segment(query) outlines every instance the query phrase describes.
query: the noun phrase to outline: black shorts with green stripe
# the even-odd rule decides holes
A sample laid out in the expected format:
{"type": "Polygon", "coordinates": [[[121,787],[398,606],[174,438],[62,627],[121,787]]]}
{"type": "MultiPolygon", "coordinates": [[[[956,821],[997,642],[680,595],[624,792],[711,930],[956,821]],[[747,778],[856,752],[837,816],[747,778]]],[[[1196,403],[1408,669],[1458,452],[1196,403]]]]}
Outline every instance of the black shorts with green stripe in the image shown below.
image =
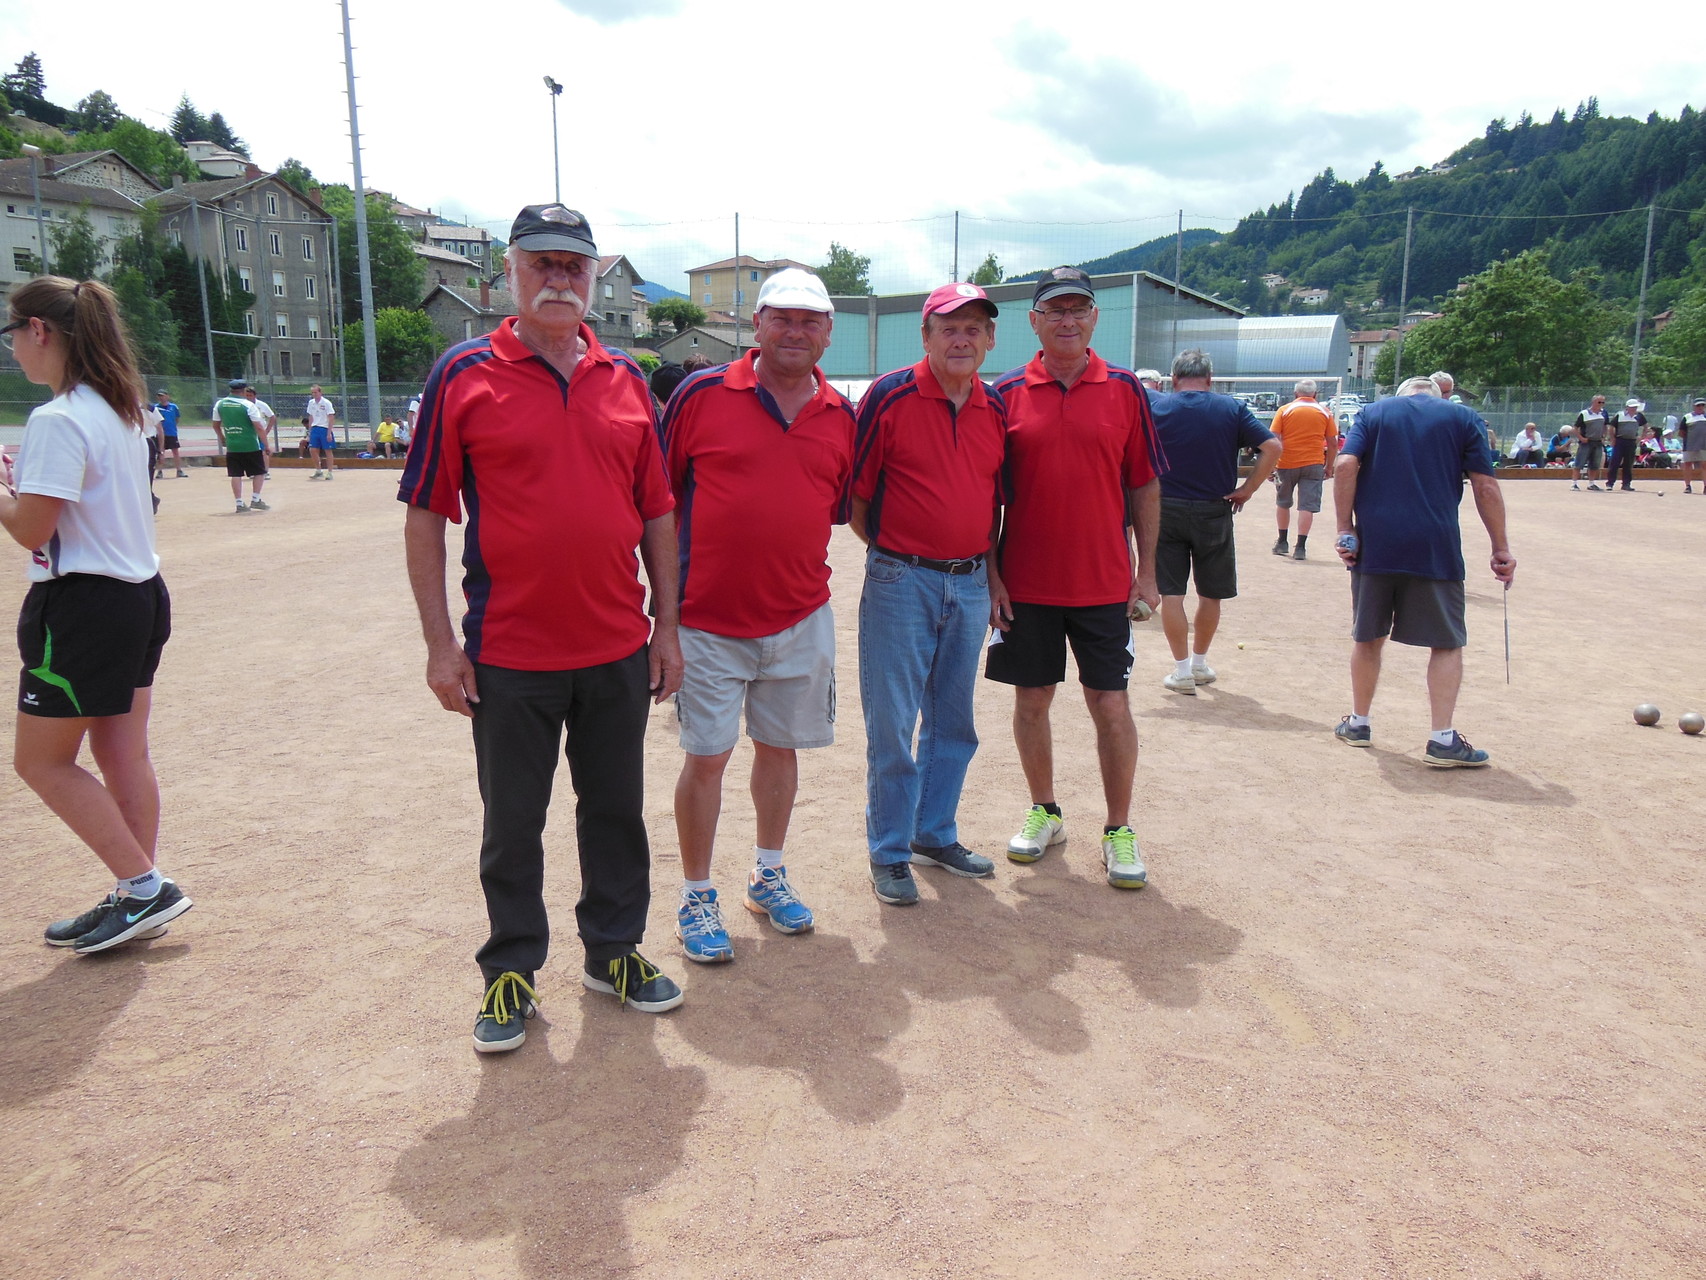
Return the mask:
{"type": "Polygon", "coordinates": [[[160,575],[139,584],[94,574],[69,574],[50,581],[33,583],[26,595],[17,627],[22,668],[18,706],[19,713],[54,718],[111,717],[130,713],[136,689],[151,686],[170,630],[170,598],[160,575]]]}

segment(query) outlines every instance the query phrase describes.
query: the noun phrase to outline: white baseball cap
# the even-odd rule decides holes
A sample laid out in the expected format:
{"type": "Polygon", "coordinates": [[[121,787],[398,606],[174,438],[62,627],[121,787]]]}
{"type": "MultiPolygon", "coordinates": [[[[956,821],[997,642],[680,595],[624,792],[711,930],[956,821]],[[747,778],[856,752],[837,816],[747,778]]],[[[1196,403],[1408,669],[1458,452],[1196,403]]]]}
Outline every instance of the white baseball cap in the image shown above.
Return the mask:
{"type": "Polygon", "coordinates": [[[801,268],[786,268],[767,278],[758,293],[756,308],[801,309],[833,314],[834,308],[823,282],[814,274],[801,268]]]}
{"type": "Polygon", "coordinates": [[[1639,409],[1643,403],[1637,398],[1631,397],[1625,401],[1625,408],[1634,408],[1639,409]]]}

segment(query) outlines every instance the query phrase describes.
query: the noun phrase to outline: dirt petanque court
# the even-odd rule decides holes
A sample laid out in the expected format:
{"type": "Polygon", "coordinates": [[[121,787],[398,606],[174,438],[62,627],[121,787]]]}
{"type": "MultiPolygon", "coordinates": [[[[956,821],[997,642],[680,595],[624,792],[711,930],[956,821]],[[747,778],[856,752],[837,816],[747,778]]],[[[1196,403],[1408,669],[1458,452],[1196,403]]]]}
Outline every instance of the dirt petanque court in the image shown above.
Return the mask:
{"type": "MultiPolygon", "coordinates": [[[[1132,699],[1143,741],[1136,819],[1151,887],[1119,893],[1101,878],[1099,781],[1089,719],[1070,684],[1054,704],[1057,764],[1070,841],[1028,868],[999,857],[1028,802],[1009,731],[1010,692],[980,684],[980,749],[961,808],[961,839],[998,860],[988,882],[921,871],[923,902],[907,911],[878,904],[866,878],[856,632],[861,553],[846,529],[832,543],[839,631],[840,741],[803,756],[788,865],[818,929],[789,938],[730,903],[733,965],[689,966],[672,934],[679,875],[670,798],[680,759],[668,706],[652,714],[646,791],[656,873],[646,954],[685,986],[686,1005],[662,1017],[625,1011],[578,985],[572,794],[561,771],[546,879],[558,943],[540,978],[543,1009],[519,1052],[482,1059],[470,1047],[485,917],[475,872],[480,815],[468,728],[431,697],[403,564],[395,472],[345,472],[330,486],[282,472],[265,492],[275,511],[234,517],[223,476],[161,481],[160,540],[176,623],[157,685],[153,740],[164,800],[160,864],[197,902],[163,939],[83,958],[41,944],[43,926],[95,903],[111,881],[7,769],[0,778],[1,860],[12,901],[0,937],[0,1277],[34,1278],[441,1277],[1482,1277],[1657,1280],[1706,1275],[1706,739],[1677,732],[1678,713],[1706,709],[1706,497],[1649,479],[1636,494],[1573,493],[1562,483],[1506,484],[1518,573],[1510,604],[1511,684],[1505,684],[1501,605],[1471,502],[1464,505],[1471,639],[1457,727],[1494,757],[1487,771],[1426,769],[1425,653],[1390,645],[1370,751],[1347,751],[1330,732],[1348,706],[1349,592],[1324,512],[1304,564],[1277,558],[1267,490],[1238,518],[1241,588],[1209,657],[1221,679],[1190,700],[1161,689],[1169,664],[1157,621],[1138,626],[1132,699]],[[1630,708],[1648,700],[1663,709],[1659,728],[1636,727],[1630,708]]],[[[753,842],[744,746],[731,766],[715,878],[736,895],[753,842]]],[[[16,548],[0,578],[0,613],[14,617],[26,583],[16,548]]]]}

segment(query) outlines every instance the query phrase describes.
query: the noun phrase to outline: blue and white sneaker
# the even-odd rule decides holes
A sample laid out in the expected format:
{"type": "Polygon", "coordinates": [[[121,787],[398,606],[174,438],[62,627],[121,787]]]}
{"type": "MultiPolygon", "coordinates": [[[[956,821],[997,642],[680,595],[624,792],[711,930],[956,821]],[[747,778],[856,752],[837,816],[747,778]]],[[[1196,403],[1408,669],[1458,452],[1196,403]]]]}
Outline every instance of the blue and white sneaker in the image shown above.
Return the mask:
{"type": "Polygon", "coordinates": [[[688,959],[700,963],[719,963],[733,960],[732,945],[723,923],[715,889],[700,891],[684,889],[678,911],[676,932],[688,959]]]}
{"type": "Polygon", "coordinates": [[[770,868],[755,867],[751,874],[744,904],[753,913],[767,916],[773,928],[785,934],[795,934],[812,930],[814,923],[813,913],[798,898],[788,881],[785,867],[778,866],[770,868]]]}
{"type": "Polygon", "coordinates": [[[1462,735],[1454,730],[1452,743],[1448,746],[1441,746],[1430,738],[1423,757],[1425,763],[1431,766],[1444,768],[1467,767],[1485,767],[1489,762],[1489,752],[1473,747],[1462,735]]]}

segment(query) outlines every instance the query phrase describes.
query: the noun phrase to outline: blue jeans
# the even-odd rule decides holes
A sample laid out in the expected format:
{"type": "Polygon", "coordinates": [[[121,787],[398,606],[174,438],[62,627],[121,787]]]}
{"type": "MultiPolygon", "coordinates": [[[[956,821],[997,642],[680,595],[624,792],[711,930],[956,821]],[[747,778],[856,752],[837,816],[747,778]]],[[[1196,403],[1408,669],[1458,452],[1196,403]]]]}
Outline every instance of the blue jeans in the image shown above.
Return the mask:
{"type": "Polygon", "coordinates": [[[891,864],[910,861],[910,843],[940,848],[957,842],[956,811],[966,771],[978,745],[972,707],[981,647],[988,628],[989,602],[986,568],[962,576],[906,565],[869,550],[859,613],[860,686],[867,738],[867,838],[872,862],[891,864]],[[919,728],[916,758],[912,748],[914,729],[919,728]]]}

